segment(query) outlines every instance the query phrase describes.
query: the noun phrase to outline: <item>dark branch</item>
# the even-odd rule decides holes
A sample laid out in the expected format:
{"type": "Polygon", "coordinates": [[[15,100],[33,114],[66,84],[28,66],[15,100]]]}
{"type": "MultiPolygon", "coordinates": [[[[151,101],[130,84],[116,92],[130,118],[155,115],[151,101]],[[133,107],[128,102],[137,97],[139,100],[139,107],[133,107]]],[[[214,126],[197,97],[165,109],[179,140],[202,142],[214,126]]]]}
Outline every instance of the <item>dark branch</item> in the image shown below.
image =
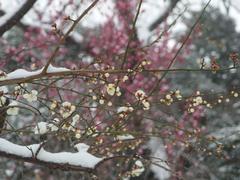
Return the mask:
{"type": "Polygon", "coordinates": [[[21,19],[32,7],[37,0],[27,0],[26,3],[24,3],[22,7],[11,17],[3,24],[0,27],[0,37],[7,31],[9,30],[18,23],[21,19]]]}
{"type": "Polygon", "coordinates": [[[180,0],[171,0],[170,3],[170,4],[166,11],[154,22],[152,24],[149,28],[150,31],[153,31],[156,27],[157,29],[157,26],[167,19],[167,18],[169,15],[173,10],[176,6],[179,1],[180,3],[180,0]]]}

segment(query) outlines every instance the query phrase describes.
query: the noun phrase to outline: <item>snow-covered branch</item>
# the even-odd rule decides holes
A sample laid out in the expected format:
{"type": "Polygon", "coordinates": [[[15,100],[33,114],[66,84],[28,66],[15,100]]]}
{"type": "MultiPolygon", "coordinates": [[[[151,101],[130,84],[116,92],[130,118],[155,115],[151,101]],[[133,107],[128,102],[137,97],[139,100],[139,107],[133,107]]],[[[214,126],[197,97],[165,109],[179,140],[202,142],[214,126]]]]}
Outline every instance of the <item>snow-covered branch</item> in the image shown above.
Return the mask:
{"type": "Polygon", "coordinates": [[[91,172],[100,161],[104,160],[104,158],[99,158],[87,152],[89,148],[89,146],[85,144],[81,143],[77,144],[74,147],[79,151],[75,153],[67,152],[52,153],[45,150],[41,146],[41,144],[34,144],[26,146],[18,145],[11,142],[2,138],[0,138],[0,156],[10,158],[21,160],[32,163],[37,164],[44,165],[53,168],[58,168],[64,170],[79,170],[91,172]]]}

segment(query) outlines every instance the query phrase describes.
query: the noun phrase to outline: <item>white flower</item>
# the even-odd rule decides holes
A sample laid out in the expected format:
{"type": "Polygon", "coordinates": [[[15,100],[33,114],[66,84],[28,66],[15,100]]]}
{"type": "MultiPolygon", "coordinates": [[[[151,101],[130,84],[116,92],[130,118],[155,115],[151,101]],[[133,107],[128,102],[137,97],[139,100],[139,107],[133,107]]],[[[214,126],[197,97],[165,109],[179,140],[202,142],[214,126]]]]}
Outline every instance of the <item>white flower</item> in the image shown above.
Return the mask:
{"type": "Polygon", "coordinates": [[[120,88],[118,86],[116,89],[116,94],[117,96],[121,96],[120,88]]]}
{"type": "Polygon", "coordinates": [[[80,130],[77,130],[75,136],[78,140],[79,139],[81,138],[81,134],[80,130]]]}
{"type": "Polygon", "coordinates": [[[124,106],[122,106],[118,108],[117,111],[118,113],[127,112],[128,111],[128,107],[124,106]]]}
{"type": "Polygon", "coordinates": [[[75,136],[78,140],[79,139],[81,138],[81,134],[80,133],[76,133],[75,136]]]}
{"type": "Polygon", "coordinates": [[[142,103],[144,107],[142,108],[145,110],[149,110],[150,108],[150,103],[148,101],[144,100],[143,99],[142,103]]]}
{"type": "Polygon", "coordinates": [[[100,104],[104,104],[105,100],[104,102],[104,99],[100,99],[99,102],[100,104]]]}
{"type": "Polygon", "coordinates": [[[45,122],[39,122],[35,128],[34,129],[34,133],[37,134],[44,134],[48,132],[48,124],[45,122]]]}
{"type": "Polygon", "coordinates": [[[118,113],[127,112],[132,112],[134,110],[133,107],[122,106],[118,108],[117,111],[118,113]]]}
{"type": "Polygon", "coordinates": [[[54,110],[57,106],[57,101],[54,100],[51,104],[50,107],[51,110],[54,110]]]}
{"type": "Polygon", "coordinates": [[[112,96],[116,93],[117,96],[121,96],[120,88],[115,86],[116,85],[111,83],[109,84],[108,84],[106,88],[107,92],[110,96],[112,96]]]}
{"type": "Polygon", "coordinates": [[[143,100],[146,96],[145,92],[143,90],[139,90],[135,92],[135,97],[139,100],[143,100]]]}
{"type": "Polygon", "coordinates": [[[113,96],[115,93],[116,89],[115,85],[111,83],[112,84],[108,84],[106,90],[107,88],[107,93],[111,96],[113,96]]]}
{"type": "Polygon", "coordinates": [[[122,80],[124,82],[128,80],[129,79],[127,75],[125,75],[122,80]]]}
{"type": "Polygon", "coordinates": [[[131,171],[131,175],[134,177],[140,176],[145,170],[145,169],[142,162],[139,160],[138,159],[135,163],[136,168],[131,171]]]}
{"type": "Polygon", "coordinates": [[[38,93],[36,90],[32,90],[31,93],[27,93],[22,96],[29,102],[32,102],[37,101],[37,97],[38,93]]]}
{"type": "Polygon", "coordinates": [[[63,118],[67,118],[68,117],[75,111],[76,107],[69,102],[65,102],[61,104],[63,105],[62,106],[60,110],[60,114],[61,114],[63,118]]]}
{"type": "Polygon", "coordinates": [[[202,97],[198,96],[199,97],[195,97],[197,98],[195,99],[198,104],[201,104],[203,102],[202,97]]]}
{"type": "Polygon", "coordinates": [[[13,102],[9,104],[9,109],[8,107],[7,114],[10,115],[17,115],[19,111],[19,108],[18,107],[13,107],[15,106],[17,106],[19,104],[15,101],[13,101],[13,102]],[[12,107],[10,106],[14,106],[12,107]]]}

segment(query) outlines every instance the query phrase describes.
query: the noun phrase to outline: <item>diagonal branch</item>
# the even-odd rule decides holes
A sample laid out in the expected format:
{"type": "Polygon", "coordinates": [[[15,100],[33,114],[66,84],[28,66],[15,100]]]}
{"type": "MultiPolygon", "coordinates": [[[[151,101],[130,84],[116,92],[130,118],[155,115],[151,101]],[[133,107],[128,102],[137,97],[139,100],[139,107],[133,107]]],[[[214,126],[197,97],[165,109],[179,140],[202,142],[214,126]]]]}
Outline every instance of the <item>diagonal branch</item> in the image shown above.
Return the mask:
{"type": "Polygon", "coordinates": [[[0,37],[7,31],[9,30],[18,23],[21,19],[33,6],[37,0],[26,0],[26,1],[18,11],[4,23],[0,26],[0,37]]]}
{"type": "Polygon", "coordinates": [[[167,19],[167,18],[176,6],[180,0],[171,0],[170,4],[166,11],[156,20],[155,20],[149,28],[150,31],[153,31],[156,27],[157,29],[157,26],[167,19]]]}
{"type": "Polygon", "coordinates": [[[69,35],[74,29],[77,25],[90,10],[95,7],[95,6],[98,2],[100,0],[97,0],[93,1],[85,11],[78,17],[70,27],[66,33],[62,38],[61,36],[61,39],[59,43],[55,48],[54,51],[49,59],[46,64],[42,72],[43,74],[46,73],[49,66],[54,60],[57,54],[61,47],[61,45],[63,45],[66,39],[69,35]]]}

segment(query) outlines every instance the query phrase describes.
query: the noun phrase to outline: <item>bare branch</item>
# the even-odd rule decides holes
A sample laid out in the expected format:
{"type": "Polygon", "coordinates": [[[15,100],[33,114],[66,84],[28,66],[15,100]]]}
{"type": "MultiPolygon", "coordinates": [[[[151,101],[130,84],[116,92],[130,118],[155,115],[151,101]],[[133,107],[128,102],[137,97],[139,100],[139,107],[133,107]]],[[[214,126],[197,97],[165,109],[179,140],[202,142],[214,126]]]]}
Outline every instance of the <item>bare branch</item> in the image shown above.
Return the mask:
{"type": "Polygon", "coordinates": [[[37,0],[27,0],[19,10],[3,24],[0,27],[0,37],[7,31],[9,30],[18,23],[21,19],[33,6],[37,0]]]}
{"type": "Polygon", "coordinates": [[[180,0],[171,0],[170,3],[170,4],[166,11],[156,20],[155,20],[149,28],[150,31],[153,31],[156,27],[157,29],[157,26],[167,19],[167,18],[176,6],[180,0]]]}
{"type": "Polygon", "coordinates": [[[59,43],[56,47],[53,53],[49,59],[42,72],[42,73],[46,73],[47,70],[49,66],[52,62],[56,56],[58,52],[59,51],[62,44],[64,44],[64,43],[66,39],[69,35],[74,29],[77,25],[88,12],[97,4],[99,0],[95,0],[95,1],[91,3],[89,7],[76,19],[72,25],[68,30],[64,36],[62,37],[59,43]]]}

